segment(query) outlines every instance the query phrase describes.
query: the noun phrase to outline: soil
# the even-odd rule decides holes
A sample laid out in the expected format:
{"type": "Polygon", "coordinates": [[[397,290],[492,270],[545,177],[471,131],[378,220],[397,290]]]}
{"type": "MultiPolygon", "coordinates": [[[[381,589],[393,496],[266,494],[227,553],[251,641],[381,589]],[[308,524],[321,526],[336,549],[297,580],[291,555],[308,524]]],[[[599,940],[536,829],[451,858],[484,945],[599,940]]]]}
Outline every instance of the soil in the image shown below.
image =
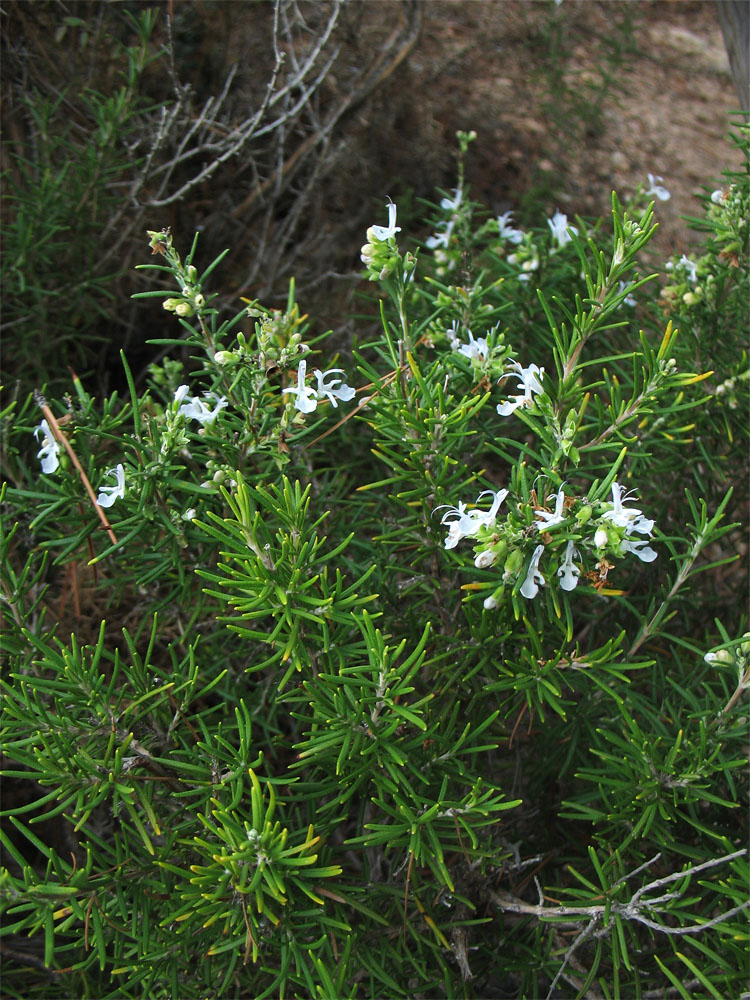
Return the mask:
{"type": "MultiPolygon", "coordinates": [[[[517,209],[534,184],[555,198],[542,206],[549,214],[555,210],[592,215],[607,215],[612,190],[627,196],[651,174],[660,175],[672,198],[656,204],[660,230],[653,246],[664,256],[687,251],[695,241],[682,217],[701,213],[697,195],[718,186],[722,170],[740,165],[741,157],[726,139],[738,102],[713,1],[606,3],[577,0],[549,3],[442,0],[425,4],[422,36],[405,72],[416,77],[416,101],[432,118],[426,125],[440,149],[453,151],[455,129],[475,129],[478,134],[468,165],[474,196],[495,211],[517,209]],[[614,74],[597,110],[596,99],[603,70],[614,74]]],[[[450,173],[439,182],[451,185],[450,173]]]]}

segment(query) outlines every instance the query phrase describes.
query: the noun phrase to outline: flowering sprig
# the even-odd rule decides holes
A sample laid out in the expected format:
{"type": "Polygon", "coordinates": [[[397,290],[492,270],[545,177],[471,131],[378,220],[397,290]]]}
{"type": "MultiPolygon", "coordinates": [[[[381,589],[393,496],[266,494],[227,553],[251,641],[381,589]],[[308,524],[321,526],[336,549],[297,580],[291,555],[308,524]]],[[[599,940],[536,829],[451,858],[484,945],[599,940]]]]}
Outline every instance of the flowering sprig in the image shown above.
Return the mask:
{"type": "Polygon", "coordinates": [[[367,242],[361,247],[361,259],[367,269],[368,276],[370,281],[383,280],[393,272],[400,260],[400,256],[395,238],[396,234],[401,231],[401,227],[396,225],[397,209],[395,204],[389,200],[387,204],[388,212],[388,226],[371,225],[367,231],[367,242]]]}
{"type": "Polygon", "coordinates": [[[444,548],[453,550],[465,537],[474,540],[474,566],[480,570],[498,566],[501,580],[484,602],[487,609],[497,608],[506,586],[530,601],[545,587],[556,581],[562,590],[568,592],[575,590],[582,575],[586,555],[595,562],[586,576],[597,589],[602,589],[615,565],[610,559],[620,559],[631,553],[643,562],[652,562],[658,555],[648,544],[654,527],[653,520],[646,518],[639,508],[629,506],[634,497],[614,481],[611,501],[589,499],[565,494],[563,487],[547,498],[555,503],[552,511],[528,501],[510,505],[504,518],[499,516],[501,505],[508,496],[508,490],[485,491],[476,498],[478,504],[486,493],[495,498],[488,512],[459,502],[458,507],[448,507],[440,522],[449,527],[444,548]],[[529,554],[534,534],[537,540],[529,554]]]}
{"type": "Polygon", "coordinates": [[[174,246],[171,232],[168,228],[161,231],[148,231],[152,253],[163,256],[179,282],[181,297],[171,297],[164,300],[163,307],[166,311],[175,313],[179,317],[187,318],[202,310],[206,304],[206,299],[201,290],[201,285],[198,280],[198,270],[191,264],[184,264],[174,246]]]}

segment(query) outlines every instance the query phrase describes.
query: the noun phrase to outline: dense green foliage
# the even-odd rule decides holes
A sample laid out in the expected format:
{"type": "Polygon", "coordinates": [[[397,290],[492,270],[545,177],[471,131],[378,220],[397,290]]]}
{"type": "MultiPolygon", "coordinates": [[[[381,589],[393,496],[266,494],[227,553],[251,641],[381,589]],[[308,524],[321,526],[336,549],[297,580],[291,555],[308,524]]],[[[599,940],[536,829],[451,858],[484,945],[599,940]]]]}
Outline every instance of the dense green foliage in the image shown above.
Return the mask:
{"type": "Polygon", "coordinates": [[[32,399],[3,411],[4,775],[3,930],[10,948],[3,986],[7,997],[618,997],[739,995],[747,983],[747,689],[750,684],[750,640],[739,597],[737,513],[746,490],[750,172],[734,175],[704,201],[704,240],[695,257],[673,262],[666,287],[639,272],[639,254],[653,231],[654,209],[646,193],[594,226],[559,216],[526,233],[472,205],[462,172],[471,137],[460,133],[459,185],[434,208],[435,237],[403,253],[393,206],[388,225],[371,227],[361,255],[380,299],[383,333],[325,371],[315,368],[325,348],[290,293],[284,312],[252,302],[227,319],[214,306],[221,259],[201,270],[197,240],[183,261],[168,232],[150,232],[152,276],[173,326],[162,346],[191,349],[191,370],[167,355],[139,393],[126,366],[131,398],[92,399],[79,381],[63,400],[32,399]]]}

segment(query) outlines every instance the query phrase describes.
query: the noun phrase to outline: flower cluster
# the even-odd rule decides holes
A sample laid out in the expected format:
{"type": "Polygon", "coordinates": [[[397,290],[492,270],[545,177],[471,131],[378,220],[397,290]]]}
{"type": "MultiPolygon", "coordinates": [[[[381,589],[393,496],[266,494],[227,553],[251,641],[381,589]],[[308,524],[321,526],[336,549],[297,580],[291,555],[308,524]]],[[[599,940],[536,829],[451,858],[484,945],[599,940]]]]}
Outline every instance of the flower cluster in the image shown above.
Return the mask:
{"type": "Polygon", "coordinates": [[[443,248],[447,249],[458,218],[457,213],[461,205],[463,193],[460,187],[455,190],[452,198],[444,197],[439,204],[442,210],[451,213],[450,217],[437,224],[438,233],[427,238],[424,245],[429,249],[443,248]]]}
{"type": "MultiPolygon", "coordinates": [[[[59,460],[60,444],[56,439],[46,419],[43,419],[39,425],[33,430],[38,442],[41,433],[42,439],[42,445],[36,456],[41,460],[42,474],[52,474],[59,468],[59,460]]],[[[123,497],[125,492],[125,476],[124,467],[121,463],[104,473],[106,478],[114,473],[116,477],[116,485],[101,485],[96,502],[101,507],[110,507],[118,499],[123,497]]]]}
{"type": "Polygon", "coordinates": [[[560,589],[570,592],[576,588],[582,573],[585,552],[595,559],[593,568],[586,575],[595,587],[601,589],[614,565],[608,559],[634,555],[643,562],[652,562],[658,555],[648,544],[655,524],[639,508],[628,506],[634,497],[614,481],[611,501],[590,501],[586,498],[566,495],[562,486],[547,498],[549,506],[531,502],[513,504],[503,519],[499,517],[500,508],[508,496],[508,490],[484,491],[477,496],[477,505],[487,494],[493,498],[490,510],[471,507],[460,501],[457,507],[448,507],[440,521],[449,531],[444,543],[446,549],[453,549],[465,538],[473,539],[475,547],[474,566],[479,569],[500,568],[501,580],[484,603],[487,609],[498,607],[504,588],[510,586],[529,601],[551,580],[557,579],[560,589]],[[529,555],[534,535],[536,541],[529,555]]]}

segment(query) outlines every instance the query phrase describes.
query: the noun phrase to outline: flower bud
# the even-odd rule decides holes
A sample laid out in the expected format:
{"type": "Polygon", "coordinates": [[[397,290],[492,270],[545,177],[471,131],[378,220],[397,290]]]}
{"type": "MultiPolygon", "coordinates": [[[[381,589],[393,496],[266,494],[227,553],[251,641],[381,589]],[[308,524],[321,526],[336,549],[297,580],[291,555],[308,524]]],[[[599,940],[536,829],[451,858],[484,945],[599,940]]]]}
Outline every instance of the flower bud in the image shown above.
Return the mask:
{"type": "Polygon", "coordinates": [[[223,366],[235,363],[237,359],[235,354],[230,351],[222,351],[215,352],[214,359],[215,363],[223,366]]]}
{"type": "Polygon", "coordinates": [[[499,603],[498,596],[502,591],[496,591],[495,593],[485,599],[483,603],[484,608],[488,610],[492,610],[498,607],[499,603]]]}
{"type": "Polygon", "coordinates": [[[580,509],[576,515],[576,523],[580,526],[588,522],[592,515],[592,508],[590,504],[586,504],[580,509]]]}
{"type": "Polygon", "coordinates": [[[523,552],[519,549],[514,549],[509,555],[505,562],[504,571],[504,577],[508,578],[515,577],[520,571],[523,565],[523,552]]]}
{"type": "Polygon", "coordinates": [[[205,305],[205,298],[202,293],[198,293],[194,296],[193,301],[195,308],[200,309],[205,305]]]}
{"type": "Polygon", "coordinates": [[[486,549],[477,555],[474,562],[475,567],[481,569],[488,568],[496,562],[498,558],[498,554],[491,549],[486,549]]]}
{"type": "Polygon", "coordinates": [[[711,653],[707,653],[704,658],[708,663],[715,662],[730,665],[734,662],[734,657],[730,650],[725,649],[721,649],[711,653]]]}
{"type": "Polygon", "coordinates": [[[194,315],[194,309],[192,305],[185,301],[181,301],[174,309],[175,314],[182,317],[188,317],[194,315]]]}
{"type": "Polygon", "coordinates": [[[169,298],[163,301],[163,308],[168,311],[175,312],[177,308],[182,302],[182,300],[175,298],[169,298]]]}

